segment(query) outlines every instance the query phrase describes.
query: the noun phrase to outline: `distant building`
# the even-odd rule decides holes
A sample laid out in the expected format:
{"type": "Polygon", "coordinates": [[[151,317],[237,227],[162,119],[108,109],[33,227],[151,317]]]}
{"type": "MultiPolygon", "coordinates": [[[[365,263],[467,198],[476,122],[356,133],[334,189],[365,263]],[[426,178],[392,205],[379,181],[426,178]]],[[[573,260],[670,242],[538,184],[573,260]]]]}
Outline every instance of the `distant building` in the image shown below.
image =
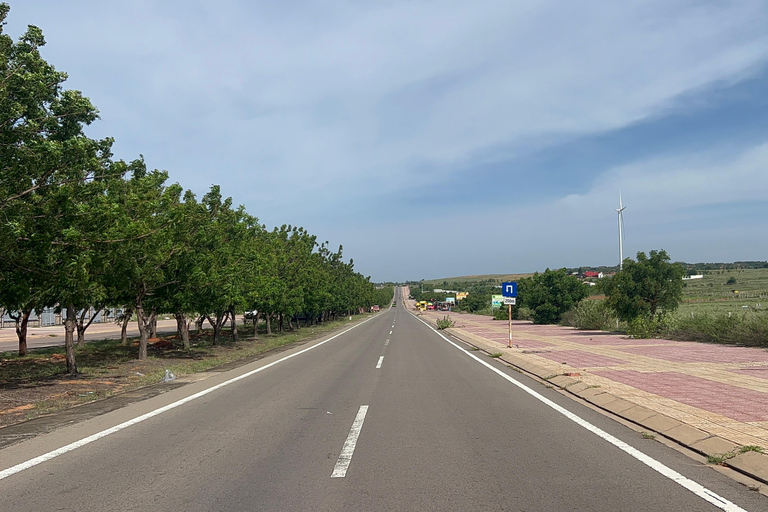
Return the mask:
{"type": "Polygon", "coordinates": [[[584,277],[587,278],[603,278],[604,276],[602,272],[591,271],[588,271],[584,272],[584,277]]]}

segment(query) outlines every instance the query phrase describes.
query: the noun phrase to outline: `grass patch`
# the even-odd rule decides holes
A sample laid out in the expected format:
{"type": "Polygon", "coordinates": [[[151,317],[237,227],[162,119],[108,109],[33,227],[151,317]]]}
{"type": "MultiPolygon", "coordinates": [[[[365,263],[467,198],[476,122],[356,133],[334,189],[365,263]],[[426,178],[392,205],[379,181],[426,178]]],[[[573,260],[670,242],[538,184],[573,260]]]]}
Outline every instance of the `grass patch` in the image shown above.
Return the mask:
{"type": "Polygon", "coordinates": [[[657,437],[653,434],[646,432],[642,432],[642,435],[643,439],[650,439],[652,440],[656,438],[657,437]]]}
{"type": "Polygon", "coordinates": [[[764,449],[762,447],[754,445],[745,445],[747,446],[743,446],[739,449],[739,453],[745,453],[751,451],[753,451],[759,453],[765,453],[764,449]]]}
{"type": "Polygon", "coordinates": [[[721,465],[727,460],[733,458],[736,454],[732,452],[727,452],[722,454],[708,455],[707,458],[707,462],[714,465],[721,465]]]}
{"type": "Polygon", "coordinates": [[[500,352],[489,353],[489,357],[494,358],[498,358],[502,356],[503,354],[500,352]]]}

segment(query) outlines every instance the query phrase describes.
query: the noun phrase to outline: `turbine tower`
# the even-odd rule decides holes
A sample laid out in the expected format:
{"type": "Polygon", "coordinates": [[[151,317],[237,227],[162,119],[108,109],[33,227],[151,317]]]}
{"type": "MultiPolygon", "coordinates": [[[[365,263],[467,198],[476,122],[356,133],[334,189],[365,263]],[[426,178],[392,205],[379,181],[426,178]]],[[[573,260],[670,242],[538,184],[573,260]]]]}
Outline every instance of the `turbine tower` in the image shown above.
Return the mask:
{"type": "Polygon", "coordinates": [[[616,211],[618,215],[619,244],[619,254],[620,258],[619,267],[620,272],[623,268],[623,237],[624,239],[623,230],[624,223],[623,218],[623,212],[627,206],[623,206],[622,202],[621,193],[620,194],[620,202],[619,207],[616,211]]]}

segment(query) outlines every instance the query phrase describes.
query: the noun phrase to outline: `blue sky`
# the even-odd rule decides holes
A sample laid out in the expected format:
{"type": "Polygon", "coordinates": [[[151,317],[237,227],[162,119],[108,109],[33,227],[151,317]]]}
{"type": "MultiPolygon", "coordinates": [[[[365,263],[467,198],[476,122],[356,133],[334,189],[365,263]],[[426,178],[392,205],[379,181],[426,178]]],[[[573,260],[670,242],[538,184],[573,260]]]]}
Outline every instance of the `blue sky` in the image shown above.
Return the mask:
{"type": "Polygon", "coordinates": [[[768,260],[768,4],[762,0],[714,1],[492,1],[294,1],[290,2],[137,0],[130,2],[12,0],[6,32],[17,38],[29,23],[42,28],[48,42],[43,56],[70,76],[66,87],[82,90],[101,110],[101,119],[88,130],[91,135],[116,137],[115,155],[129,160],[143,153],[149,166],[169,171],[172,180],[201,195],[214,182],[269,227],[286,223],[303,226],[355,259],[356,269],[378,281],[447,277],[471,274],[525,272],[567,266],[616,264],[618,257],[616,215],[619,191],[627,204],[625,255],[664,247],[676,261],[768,260]]]}

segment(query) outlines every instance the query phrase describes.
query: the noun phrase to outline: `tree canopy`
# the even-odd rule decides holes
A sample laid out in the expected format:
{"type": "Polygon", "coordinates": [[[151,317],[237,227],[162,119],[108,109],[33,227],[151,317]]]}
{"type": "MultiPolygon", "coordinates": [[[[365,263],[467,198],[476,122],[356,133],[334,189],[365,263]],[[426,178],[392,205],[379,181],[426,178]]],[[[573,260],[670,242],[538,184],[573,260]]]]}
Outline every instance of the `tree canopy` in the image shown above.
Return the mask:
{"type": "Polygon", "coordinates": [[[279,329],[298,329],[302,320],[306,325],[356,313],[392,295],[392,289],[382,292],[368,278],[354,271],[353,261],[343,262],[341,246],[335,253],[301,227],[284,225],[271,231],[214,185],[200,200],[178,183],[168,184],[167,172],[148,169],[142,156],[129,163],[112,157],[112,139],[94,140],[85,135],[84,128],[98,118],[98,111],[81,92],[63,88],[67,77],[42,58],[39,50],[45,43],[41,29],[31,25],[16,43],[2,30],[9,9],[8,5],[0,2],[0,239],[5,253],[0,262],[0,307],[17,317],[20,353],[26,351],[26,323],[31,312],[53,306],[65,317],[68,371],[76,373],[73,333],[77,327],[79,338],[85,327],[76,314],[89,308],[122,308],[137,314],[140,334],[137,358],[146,358],[148,334],[158,313],[174,313],[187,348],[184,328],[191,319],[208,319],[214,327],[215,341],[228,320],[236,337],[236,314],[256,309],[269,327],[274,319],[279,329]]]}
{"type": "Polygon", "coordinates": [[[637,262],[629,258],[625,259],[622,270],[609,280],[604,286],[608,304],[617,314],[621,320],[631,321],[637,318],[649,318],[662,315],[675,310],[681,301],[683,284],[682,279],[686,272],[682,264],[670,262],[670,258],[665,250],[651,250],[647,256],[644,252],[637,252],[637,262]]]}

